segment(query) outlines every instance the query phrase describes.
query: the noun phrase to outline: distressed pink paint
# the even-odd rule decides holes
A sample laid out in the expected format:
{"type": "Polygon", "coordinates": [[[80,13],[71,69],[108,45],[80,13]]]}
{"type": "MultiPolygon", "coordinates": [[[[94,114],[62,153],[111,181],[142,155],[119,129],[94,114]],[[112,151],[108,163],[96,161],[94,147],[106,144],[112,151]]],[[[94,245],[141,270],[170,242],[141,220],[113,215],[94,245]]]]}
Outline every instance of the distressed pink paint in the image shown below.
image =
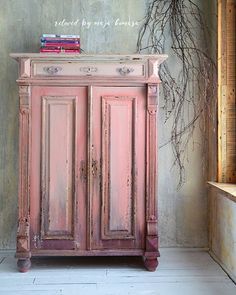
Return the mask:
{"type": "Polygon", "coordinates": [[[20,76],[18,80],[20,101],[20,159],[19,182],[19,211],[16,254],[19,270],[25,272],[30,268],[30,256],[57,255],[86,256],[95,255],[143,255],[145,259],[145,267],[152,272],[157,266],[158,244],[156,196],[157,134],[156,127],[158,104],[158,65],[167,58],[163,55],[120,55],[98,56],[94,55],[12,54],[11,56],[20,62],[20,76]]]}
{"type": "Polygon", "coordinates": [[[104,166],[102,173],[104,179],[102,188],[103,194],[103,201],[105,214],[104,227],[105,231],[104,238],[111,238],[115,236],[133,236],[133,218],[135,195],[135,176],[133,173],[133,167],[135,170],[135,163],[134,154],[135,148],[134,144],[135,140],[135,132],[136,124],[135,120],[136,102],[136,98],[131,96],[114,96],[108,97],[104,96],[102,99],[102,110],[103,114],[102,131],[102,155],[104,166]]]}

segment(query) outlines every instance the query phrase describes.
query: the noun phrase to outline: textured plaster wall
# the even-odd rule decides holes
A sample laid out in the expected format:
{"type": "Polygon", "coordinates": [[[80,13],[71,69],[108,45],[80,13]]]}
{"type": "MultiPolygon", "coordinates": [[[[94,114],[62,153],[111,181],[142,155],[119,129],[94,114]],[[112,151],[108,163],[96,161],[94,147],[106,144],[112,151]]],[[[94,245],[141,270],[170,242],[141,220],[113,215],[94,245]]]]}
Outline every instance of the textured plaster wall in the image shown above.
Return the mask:
{"type": "Polygon", "coordinates": [[[210,197],[211,223],[210,230],[210,249],[215,256],[221,264],[227,271],[236,282],[236,202],[229,199],[225,196],[225,194],[216,190],[212,190],[210,197]]]}
{"type": "MultiPolygon", "coordinates": [[[[80,33],[82,46],[88,53],[135,53],[138,28],[132,21],[139,21],[143,18],[148,0],[55,0],[0,0],[0,131],[0,248],[15,248],[16,221],[17,215],[17,180],[18,158],[18,104],[17,87],[15,81],[17,77],[17,63],[9,58],[9,52],[38,52],[39,46],[39,38],[42,33],[80,33]],[[77,22],[73,25],[55,26],[55,22],[64,20],[77,22]],[[86,23],[96,21],[111,21],[104,29],[102,25],[86,23]],[[131,21],[130,25],[114,25],[117,20],[125,22],[131,21]],[[84,26],[80,25],[84,18],[84,26]]],[[[195,144],[190,146],[186,168],[187,183],[180,191],[176,190],[177,183],[176,178],[178,172],[173,167],[172,148],[168,145],[159,150],[159,222],[161,246],[180,246],[203,247],[207,246],[207,201],[202,166],[200,146],[201,142],[201,134],[197,131],[194,138],[195,144]]],[[[159,130],[159,139],[161,145],[170,138],[170,122],[164,125],[164,115],[160,109],[159,130]]],[[[170,56],[169,61],[172,70],[176,71],[178,65],[175,59],[170,56]]],[[[159,104],[162,105],[162,97],[159,104]]]]}

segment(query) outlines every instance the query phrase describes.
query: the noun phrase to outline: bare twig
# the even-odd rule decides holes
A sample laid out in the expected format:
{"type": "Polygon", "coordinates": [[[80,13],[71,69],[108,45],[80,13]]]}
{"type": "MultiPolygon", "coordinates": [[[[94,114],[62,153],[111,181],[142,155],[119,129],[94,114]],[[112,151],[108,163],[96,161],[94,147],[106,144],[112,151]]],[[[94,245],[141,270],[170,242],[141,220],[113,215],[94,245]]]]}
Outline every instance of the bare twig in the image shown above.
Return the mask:
{"type": "Polygon", "coordinates": [[[197,122],[201,123],[201,131],[206,131],[205,119],[210,113],[210,102],[214,98],[216,91],[216,65],[210,54],[209,41],[210,32],[204,19],[204,15],[199,6],[192,0],[151,0],[148,6],[147,12],[140,30],[137,43],[137,52],[147,51],[150,53],[165,53],[165,48],[167,48],[167,41],[171,43],[171,51],[179,60],[180,69],[177,77],[174,77],[166,62],[160,68],[160,77],[162,81],[163,96],[164,100],[165,122],[172,117],[173,123],[171,130],[170,138],[164,145],[171,142],[174,156],[174,163],[179,169],[179,179],[178,186],[181,187],[185,181],[185,169],[184,164],[186,156],[188,144],[192,137],[197,122]],[[198,119],[203,118],[203,120],[198,119]]]}

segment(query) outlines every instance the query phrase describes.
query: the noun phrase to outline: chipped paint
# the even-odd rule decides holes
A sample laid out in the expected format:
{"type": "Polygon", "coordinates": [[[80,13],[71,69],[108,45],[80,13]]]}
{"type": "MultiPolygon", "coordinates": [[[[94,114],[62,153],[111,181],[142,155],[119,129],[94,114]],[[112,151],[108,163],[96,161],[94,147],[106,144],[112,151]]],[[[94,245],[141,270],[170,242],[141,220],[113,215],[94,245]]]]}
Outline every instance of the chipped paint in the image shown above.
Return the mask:
{"type": "MultiPolygon", "coordinates": [[[[11,249],[15,248],[17,205],[18,151],[18,90],[15,81],[17,77],[17,64],[9,58],[9,52],[39,52],[39,36],[43,33],[68,33],[81,35],[81,46],[89,53],[135,53],[138,27],[117,26],[97,27],[93,26],[89,29],[80,30],[78,26],[68,27],[54,26],[54,21],[67,20],[77,20],[77,18],[96,19],[105,20],[108,16],[113,19],[128,20],[130,15],[131,20],[142,20],[149,0],[106,0],[69,0],[65,1],[51,0],[22,0],[20,1],[2,1],[0,12],[0,39],[5,41],[0,46],[0,172],[0,249],[11,249]],[[12,35],[8,32],[18,32],[12,35]]],[[[176,191],[176,172],[172,168],[173,162],[171,146],[167,146],[159,150],[159,222],[161,246],[172,246],[207,247],[207,207],[205,186],[202,173],[201,151],[196,147],[189,155],[189,159],[186,165],[186,175],[188,182],[184,190],[176,191]]],[[[164,111],[160,110],[159,123],[159,139],[160,145],[168,141],[170,136],[171,122],[164,125],[165,118],[164,111]]],[[[173,63],[170,68],[176,72],[177,62],[173,57],[168,61],[173,63]]],[[[196,132],[193,142],[201,142],[201,134],[196,132]]],[[[160,97],[160,105],[163,106],[163,102],[160,97]]],[[[206,2],[198,0],[199,3],[206,2]]]]}
{"type": "Polygon", "coordinates": [[[39,247],[40,249],[39,241],[40,243],[40,236],[38,235],[34,235],[32,239],[34,248],[38,249],[37,248],[39,247]]]}

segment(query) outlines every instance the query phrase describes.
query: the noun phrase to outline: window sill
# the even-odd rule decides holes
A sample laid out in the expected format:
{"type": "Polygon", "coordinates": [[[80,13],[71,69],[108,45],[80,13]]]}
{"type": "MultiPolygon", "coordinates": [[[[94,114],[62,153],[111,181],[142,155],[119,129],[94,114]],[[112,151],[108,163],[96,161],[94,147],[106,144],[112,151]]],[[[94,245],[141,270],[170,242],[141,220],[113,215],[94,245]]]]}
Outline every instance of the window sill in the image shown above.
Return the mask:
{"type": "Polygon", "coordinates": [[[215,189],[219,191],[224,193],[224,196],[235,202],[236,202],[236,184],[223,183],[213,182],[208,182],[209,185],[215,189]]]}

